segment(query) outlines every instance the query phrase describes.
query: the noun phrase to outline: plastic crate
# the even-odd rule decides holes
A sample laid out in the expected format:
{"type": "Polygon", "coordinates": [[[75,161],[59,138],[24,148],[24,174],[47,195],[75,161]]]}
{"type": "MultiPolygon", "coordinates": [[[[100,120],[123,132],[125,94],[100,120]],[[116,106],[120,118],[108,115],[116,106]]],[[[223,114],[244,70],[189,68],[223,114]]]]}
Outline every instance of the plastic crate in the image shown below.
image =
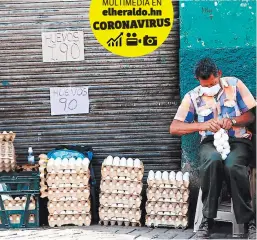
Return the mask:
{"type": "Polygon", "coordinates": [[[13,172],[15,173],[0,173],[0,183],[6,185],[7,191],[0,191],[0,228],[32,228],[39,227],[39,192],[40,194],[39,185],[40,180],[38,172],[18,172],[20,173],[13,172]],[[26,200],[24,210],[9,210],[5,209],[4,202],[2,196],[7,195],[14,198],[18,196],[21,197],[26,197],[26,200]],[[35,209],[29,211],[29,205],[31,196],[35,197],[35,209]],[[20,215],[20,220],[18,223],[12,222],[10,216],[13,215],[20,215]],[[30,218],[33,214],[35,220],[31,223],[30,218]]]}

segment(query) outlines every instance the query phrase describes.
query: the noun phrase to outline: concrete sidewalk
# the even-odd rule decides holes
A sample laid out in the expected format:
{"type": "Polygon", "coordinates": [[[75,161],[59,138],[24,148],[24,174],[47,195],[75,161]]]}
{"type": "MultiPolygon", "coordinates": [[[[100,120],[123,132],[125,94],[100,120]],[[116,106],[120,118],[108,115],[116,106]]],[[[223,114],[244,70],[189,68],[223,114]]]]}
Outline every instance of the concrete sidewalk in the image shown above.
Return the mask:
{"type": "MultiPolygon", "coordinates": [[[[17,239],[22,240],[39,240],[43,239],[62,240],[66,239],[79,240],[120,240],[130,240],[134,239],[138,240],[161,239],[193,239],[195,234],[192,229],[180,230],[182,229],[155,228],[155,229],[144,227],[135,227],[113,226],[107,226],[93,225],[88,227],[75,227],[67,226],[59,228],[44,228],[25,230],[4,230],[0,231],[0,239],[13,240],[17,239]]],[[[212,239],[232,239],[231,230],[231,225],[226,223],[222,223],[224,224],[215,227],[215,232],[211,236],[212,239]]]]}

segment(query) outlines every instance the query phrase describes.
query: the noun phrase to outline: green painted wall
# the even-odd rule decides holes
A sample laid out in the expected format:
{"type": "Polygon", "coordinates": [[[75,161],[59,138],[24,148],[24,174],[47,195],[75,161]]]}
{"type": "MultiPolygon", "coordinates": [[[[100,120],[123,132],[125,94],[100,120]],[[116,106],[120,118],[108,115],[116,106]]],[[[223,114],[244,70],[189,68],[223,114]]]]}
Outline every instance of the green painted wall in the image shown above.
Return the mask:
{"type": "MultiPolygon", "coordinates": [[[[216,61],[218,66],[223,72],[223,76],[235,76],[244,81],[254,95],[256,95],[256,5],[256,1],[181,1],[180,6],[180,82],[181,98],[190,90],[198,85],[198,81],[194,78],[194,67],[197,61],[205,57],[211,57],[216,61]]],[[[182,168],[186,163],[188,167],[198,168],[198,159],[197,155],[198,151],[193,143],[199,141],[198,134],[183,137],[182,142],[182,168]]]]}
{"type": "MultiPolygon", "coordinates": [[[[222,71],[224,76],[235,76],[241,79],[249,88],[252,93],[256,95],[256,1],[238,1],[180,1],[180,86],[181,98],[190,90],[199,85],[197,80],[194,77],[194,66],[201,58],[210,57],[214,59],[219,67],[222,71]]],[[[199,165],[198,158],[198,148],[200,140],[198,133],[182,137],[182,169],[191,172],[191,200],[192,212],[195,211],[196,198],[198,193],[197,188],[199,186],[198,169],[199,165]]],[[[191,216],[191,224],[193,217],[191,216]]]]}

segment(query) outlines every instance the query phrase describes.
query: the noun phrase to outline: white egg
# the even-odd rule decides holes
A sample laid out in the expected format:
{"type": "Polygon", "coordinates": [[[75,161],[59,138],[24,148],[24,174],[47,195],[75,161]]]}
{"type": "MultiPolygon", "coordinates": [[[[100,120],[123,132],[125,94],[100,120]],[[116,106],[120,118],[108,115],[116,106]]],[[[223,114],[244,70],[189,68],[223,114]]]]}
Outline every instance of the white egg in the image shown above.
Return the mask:
{"type": "Polygon", "coordinates": [[[128,158],[127,161],[127,166],[132,167],[133,167],[134,163],[134,162],[132,158],[128,158]]]}
{"type": "Polygon", "coordinates": [[[185,181],[189,181],[189,172],[185,172],[183,175],[183,180],[185,181]]]}
{"type": "Polygon", "coordinates": [[[224,148],[223,152],[222,153],[226,155],[228,155],[230,152],[230,148],[224,148]]]}
{"type": "Polygon", "coordinates": [[[222,154],[222,158],[224,161],[227,157],[227,155],[226,154],[222,154]]]}
{"type": "Polygon", "coordinates": [[[113,161],[113,157],[110,155],[106,158],[108,162],[112,161],[111,162],[113,161]]]}
{"type": "Polygon", "coordinates": [[[126,158],[122,158],[120,161],[120,166],[126,166],[127,165],[127,161],[126,158]]]}
{"type": "Polygon", "coordinates": [[[164,180],[168,180],[169,176],[168,172],[166,171],[165,170],[162,174],[162,179],[164,180]]]}
{"type": "Polygon", "coordinates": [[[120,164],[120,158],[119,157],[115,157],[113,160],[113,165],[115,166],[119,166],[120,164]]]}
{"type": "Polygon", "coordinates": [[[113,163],[113,157],[112,156],[108,156],[106,160],[106,165],[112,165],[113,163]]]}
{"type": "Polygon", "coordinates": [[[215,147],[219,146],[220,144],[219,140],[214,140],[214,143],[213,143],[215,147]]]}
{"type": "Polygon", "coordinates": [[[224,148],[229,148],[230,146],[228,141],[225,141],[223,145],[224,148]]]}
{"type": "Polygon", "coordinates": [[[216,149],[220,154],[223,150],[223,146],[219,145],[219,147],[218,145],[216,149]]]}
{"type": "Polygon", "coordinates": [[[140,167],[141,163],[141,162],[137,157],[134,161],[134,167],[140,167]]]}
{"type": "Polygon", "coordinates": [[[157,180],[161,180],[161,177],[162,175],[160,171],[157,171],[155,174],[155,179],[157,180]]]}
{"type": "Polygon", "coordinates": [[[155,175],[153,170],[150,170],[148,175],[148,179],[152,180],[152,178],[153,180],[155,175]]]}
{"type": "Polygon", "coordinates": [[[177,171],[176,178],[177,181],[182,181],[183,177],[183,175],[181,171],[179,171],[178,173],[177,171]]]}
{"type": "Polygon", "coordinates": [[[222,137],[224,141],[228,141],[229,140],[229,136],[227,134],[223,134],[222,137]]]}
{"type": "Polygon", "coordinates": [[[216,132],[214,135],[214,139],[217,140],[221,139],[221,133],[220,132],[216,132]]]}
{"type": "Polygon", "coordinates": [[[121,159],[117,156],[113,158],[113,165],[115,162],[119,162],[120,160],[121,159]]]}
{"type": "Polygon", "coordinates": [[[223,145],[225,142],[223,138],[221,137],[222,138],[218,140],[218,146],[221,145],[219,146],[223,146],[223,145]]]}
{"type": "Polygon", "coordinates": [[[169,180],[175,180],[176,178],[176,173],[173,171],[171,171],[169,175],[169,180]]]}

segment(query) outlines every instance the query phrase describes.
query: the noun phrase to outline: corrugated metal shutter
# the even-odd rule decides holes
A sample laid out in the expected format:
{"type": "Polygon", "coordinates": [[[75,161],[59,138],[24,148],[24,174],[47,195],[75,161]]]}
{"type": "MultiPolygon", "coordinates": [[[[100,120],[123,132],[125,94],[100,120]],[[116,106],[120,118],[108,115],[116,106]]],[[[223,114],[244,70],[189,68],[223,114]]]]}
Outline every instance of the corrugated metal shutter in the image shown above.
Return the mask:
{"type": "Polygon", "coordinates": [[[162,170],[180,169],[181,152],[180,147],[180,139],[169,136],[169,124],[176,111],[179,101],[179,71],[178,60],[179,36],[178,3],[175,1],[175,19],[173,29],[168,39],[159,50],[150,55],[140,58],[122,58],[109,53],[98,44],[91,31],[88,18],[90,1],[80,0],[68,0],[64,1],[50,0],[14,0],[10,1],[0,0],[0,109],[1,113],[0,124],[1,130],[12,131],[17,133],[15,145],[19,161],[26,160],[28,146],[32,146],[36,154],[46,153],[57,145],[64,144],[81,144],[93,146],[95,153],[96,176],[98,180],[100,176],[99,168],[103,159],[109,154],[143,159],[146,173],[151,169],[162,170]],[[56,30],[83,30],[85,42],[85,61],[81,62],[47,63],[42,63],[41,38],[41,31],[55,31],[56,30]],[[86,115],[50,116],[49,88],[55,86],[90,86],[90,113],[86,115]]]}

